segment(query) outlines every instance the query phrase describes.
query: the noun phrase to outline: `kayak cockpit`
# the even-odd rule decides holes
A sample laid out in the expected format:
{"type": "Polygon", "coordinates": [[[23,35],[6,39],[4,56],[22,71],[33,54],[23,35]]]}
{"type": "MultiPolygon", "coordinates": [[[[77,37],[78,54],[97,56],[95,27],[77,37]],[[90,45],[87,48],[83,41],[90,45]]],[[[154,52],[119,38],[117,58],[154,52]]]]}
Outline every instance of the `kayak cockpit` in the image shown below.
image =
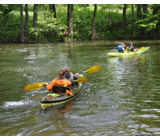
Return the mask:
{"type": "Polygon", "coordinates": [[[53,86],[52,93],[49,94],[42,99],[41,103],[52,102],[60,101],[61,100],[65,99],[69,97],[70,97],[72,96],[66,95],[66,90],[70,90],[68,91],[72,90],[68,87],[57,86],[53,86]]]}

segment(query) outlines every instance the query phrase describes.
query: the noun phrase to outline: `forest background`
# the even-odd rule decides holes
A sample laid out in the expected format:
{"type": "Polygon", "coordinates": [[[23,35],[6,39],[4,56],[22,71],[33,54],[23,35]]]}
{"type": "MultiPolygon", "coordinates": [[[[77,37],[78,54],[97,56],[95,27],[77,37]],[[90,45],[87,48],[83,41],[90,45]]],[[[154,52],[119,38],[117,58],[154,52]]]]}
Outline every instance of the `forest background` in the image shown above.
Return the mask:
{"type": "Polygon", "coordinates": [[[138,40],[159,39],[160,35],[160,4],[0,4],[0,43],[44,43],[76,41],[95,40],[130,40],[134,39],[138,40]]]}

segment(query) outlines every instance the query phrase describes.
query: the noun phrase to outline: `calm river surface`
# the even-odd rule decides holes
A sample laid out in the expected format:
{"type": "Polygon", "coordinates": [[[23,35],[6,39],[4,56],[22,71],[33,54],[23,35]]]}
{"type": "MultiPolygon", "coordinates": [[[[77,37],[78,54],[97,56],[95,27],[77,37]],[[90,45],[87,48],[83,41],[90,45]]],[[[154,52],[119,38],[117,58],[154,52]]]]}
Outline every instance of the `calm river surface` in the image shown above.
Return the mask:
{"type": "Polygon", "coordinates": [[[149,136],[160,135],[160,41],[135,41],[135,46],[140,47],[145,46],[149,46],[152,48],[147,53],[127,58],[110,58],[105,54],[110,51],[115,50],[117,41],[107,42],[101,42],[93,43],[89,42],[66,44],[61,43],[57,44],[31,44],[27,45],[17,44],[0,44],[0,129],[0,136],[36,136],[40,135],[49,136],[125,136],[145,135],[149,136]],[[57,71],[67,65],[71,67],[72,72],[82,72],[95,65],[101,65],[101,71],[91,74],[86,74],[89,80],[78,98],[71,102],[60,108],[56,107],[49,108],[45,110],[41,110],[40,103],[41,99],[48,93],[45,88],[38,90],[26,92],[24,90],[25,85],[38,82],[49,82],[57,75],[57,71]]]}

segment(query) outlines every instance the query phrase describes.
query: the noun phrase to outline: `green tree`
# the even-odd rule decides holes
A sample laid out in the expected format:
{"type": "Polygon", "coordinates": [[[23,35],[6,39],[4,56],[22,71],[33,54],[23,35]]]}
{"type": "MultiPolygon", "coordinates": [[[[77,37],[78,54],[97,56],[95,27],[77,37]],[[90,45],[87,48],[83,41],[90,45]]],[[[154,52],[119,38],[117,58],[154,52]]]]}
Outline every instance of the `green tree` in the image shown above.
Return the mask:
{"type": "Polygon", "coordinates": [[[23,43],[25,42],[24,29],[24,25],[23,18],[24,20],[23,13],[23,4],[20,4],[20,9],[21,23],[21,33],[20,42],[23,43]]]}
{"type": "Polygon", "coordinates": [[[33,22],[33,27],[36,28],[37,26],[37,10],[38,4],[34,4],[34,9],[33,22]]]}
{"type": "Polygon", "coordinates": [[[143,10],[143,19],[144,17],[145,19],[148,12],[148,5],[147,4],[143,4],[142,6],[143,10]]]}
{"type": "Polygon", "coordinates": [[[52,4],[52,10],[54,14],[54,18],[56,18],[56,5],[54,4],[52,4]]]}
{"type": "Polygon", "coordinates": [[[122,4],[99,4],[97,9],[95,6],[97,5],[89,4],[68,4],[59,4],[57,10],[57,5],[53,4],[48,5],[44,4],[35,5],[25,4],[21,5],[5,4],[0,4],[0,42],[49,42],[62,41],[65,36],[71,39],[74,34],[74,40],[78,40],[113,39],[150,39],[155,38],[155,39],[160,37],[160,4],[134,4],[130,5],[122,4]],[[69,37],[67,36],[69,32],[69,37]]]}
{"type": "Polygon", "coordinates": [[[92,31],[91,40],[94,41],[95,39],[96,30],[95,29],[96,16],[97,10],[97,4],[95,4],[93,16],[92,27],[92,31]]]}
{"type": "Polygon", "coordinates": [[[126,30],[126,10],[127,6],[128,5],[124,4],[123,11],[123,29],[126,30]]]}
{"type": "Polygon", "coordinates": [[[30,35],[37,38],[37,41],[43,42],[47,42],[49,41],[54,42],[52,41],[59,40],[57,41],[63,40],[64,33],[64,30],[68,29],[67,28],[67,26],[63,24],[60,23],[57,18],[54,18],[53,13],[49,11],[47,11],[44,9],[40,9],[41,13],[40,15],[42,16],[41,19],[37,20],[37,26],[35,29],[34,27],[30,28],[30,35]]]}
{"type": "Polygon", "coordinates": [[[136,28],[135,23],[134,10],[134,5],[132,3],[132,28],[133,32],[132,36],[134,39],[135,36],[136,30],[135,26],[136,28]]]}
{"type": "Polygon", "coordinates": [[[68,4],[67,17],[67,22],[69,37],[71,34],[72,39],[73,37],[73,4],[68,4]]]}
{"type": "Polygon", "coordinates": [[[141,4],[137,4],[137,18],[139,19],[143,18],[142,17],[141,4]]]}
{"type": "Polygon", "coordinates": [[[139,20],[136,22],[140,25],[139,26],[147,29],[147,31],[152,31],[150,30],[156,29],[159,22],[160,12],[160,5],[155,5],[157,6],[154,5],[152,6],[153,10],[153,14],[148,13],[146,16],[146,18],[139,20]]]}
{"type": "Polygon", "coordinates": [[[29,19],[28,8],[28,4],[25,4],[25,43],[28,39],[28,25],[29,19]]]}
{"type": "Polygon", "coordinates": [[[2,19],[0,23],[0,26],[4,26],[3,27],[6,25],[7,19],[8,14],[10,13],[17,8],[17,5],[9,4],[0,4],[0,10],[2,13],[2,19]]]}

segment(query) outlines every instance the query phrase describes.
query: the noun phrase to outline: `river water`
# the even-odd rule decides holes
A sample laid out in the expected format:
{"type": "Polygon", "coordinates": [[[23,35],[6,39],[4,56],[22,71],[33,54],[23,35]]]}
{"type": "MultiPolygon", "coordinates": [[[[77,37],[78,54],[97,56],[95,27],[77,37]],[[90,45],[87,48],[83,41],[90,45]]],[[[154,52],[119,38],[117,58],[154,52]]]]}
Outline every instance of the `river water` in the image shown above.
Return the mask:
{"type": "Polygon", "coordinates": [[[149,52],[131,57],[127,58],[110,58],[105,54],[110,51],[115,50],[117,41],[101,41],[93,43],[89,42],[84,42],[65,44],[61,43],[55,44],[1,44],[0,47],[0,129],[0,136],[83,136],[151,136],[160,135],[160,41],[134,41],[135,45],[140,48],[142,46],[150,46],[151,48],[149,52]],[[25,85],[38,82],[49,82],[57,75],[57,71],[65,66],[70,66],[73,73],[78,72],[82,72],[95,65],[101,65],[101,70],[95,73],[89,74],[85,74],[89,79],[79,97],[62,107],[52,107],[42,111],[40,104],[41,99],[49,92],[45,88],[38,90],[26,92],[24,90],[25,85]]]}

